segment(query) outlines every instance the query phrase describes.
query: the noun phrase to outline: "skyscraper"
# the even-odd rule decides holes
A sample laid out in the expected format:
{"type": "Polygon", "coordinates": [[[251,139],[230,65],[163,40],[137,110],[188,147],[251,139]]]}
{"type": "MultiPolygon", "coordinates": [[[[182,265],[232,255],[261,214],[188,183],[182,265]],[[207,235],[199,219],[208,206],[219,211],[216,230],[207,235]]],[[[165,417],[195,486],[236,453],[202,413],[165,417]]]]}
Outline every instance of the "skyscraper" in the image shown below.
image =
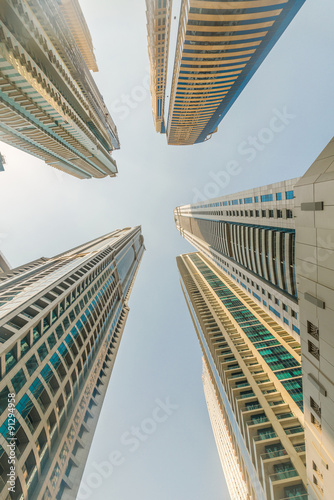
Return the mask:
{"type": "Polygon", "coordinates": [[[81,9],[77,0],[2,0],[0,14],[0,140],[42,159],[50,165],[79,178],[115,176],[117,172],[116,164],[111,155],[112,150],[120,148],[116,127],[89,70],[97,71],[96,64],[91,37],[81,9]]]}
{"type": "Polygon", "coordinates": [[[332,499],[334,490],[334,352],[334,224],[334,139],[332,139],[295,187],[296,241],[296,268],[300,314],[300,320],[303,372],[307,468],[310,500],[332,499]]]}
{"type": "Polygon", "coordinates": [[[295,229],[294,206],[294,187],[298,179],[281,182],[194,204],[176,208],[174,214],[176,225],[182,236],[226,273],[261,307],[280,325],[299,341],[300,330],[295,267],[295,229]]]}
{"type": "MultiPolygon", "coordinates": [[[[264,0],[241,2],[213,2],[209,0],[182,0],[174,63],[167,129],[167,139],[169,144],[178,145],[189,145],[205,141],[216,131],[219,124],[258,68],[306,0],[264,0]]],[[[155,67],[160,54],[156,54],[150,70],[155,67]]]]}
{"type": "Polygon", "coordinates": [[[202,377],[205,396],[211,423],[220,459],[221,461],[225,477],[231,500],[247,500],[248,496],[247,487],[242,475],[238,461],[228,429],[227,425],[222,412],[212,379],[203,357],[203,373],[202,377]]]}
{"type": "Polygon", "coordinates": [[[10,269],[9,263],[7,261],[5,257],[0,250],[0,274],[3,273],[8,272],[10,269]]]}
{"type": "MultiPolygon", "coordinates": [[[[255,500],[274,500],[292,498],[307,500],[306,483],[303,401],[301,377],[301,365],[300,344],[276,322],[229,276],[219,269],[201,253],[181,255],[177,260],[181,280],[181,284],[211,378],[214,384],[224,420],[246,483],[249,497],[255,500]]],[[[231,464],[225,462],[227,476],[232,473],[231,464]]]]}
{"type": "Polygon", "coordinates": [[[115,231],[50,259],[42,258],[0,275],[0,348],[1,370],[0,393],[1,412],[0,419],[0,498],[7,498],[10,446],[14,445],[15,465],[15,493],[11,498],[73,500],[76,496],[118,349],[129,310],[128,301],[144,249],[140,226],[115,231]],[[8,412],[9,402],[15,405],[15,425],[8,412]]]}
{"type": "Polygon", "coordinates": [[[156,132],[165,133],[165,98],[168,63],[168,57],[170,34],[170,29],[172,5],[172,0],[146,0],[147,16],[148,48],[150,65],[151,93],[152,109],[156,132]]]}

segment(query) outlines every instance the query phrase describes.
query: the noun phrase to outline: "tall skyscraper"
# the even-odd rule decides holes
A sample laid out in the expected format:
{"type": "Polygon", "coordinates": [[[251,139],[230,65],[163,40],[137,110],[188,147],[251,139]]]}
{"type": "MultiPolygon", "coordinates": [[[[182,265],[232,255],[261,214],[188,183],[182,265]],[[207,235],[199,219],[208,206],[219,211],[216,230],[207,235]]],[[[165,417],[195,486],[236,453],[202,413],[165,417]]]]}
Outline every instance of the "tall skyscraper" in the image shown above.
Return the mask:
{"type": "Polygon", "coordinates": [[[295,229],[294,206],[294,187],[298,179],[281,182],[194,204],[176,208],[174,213],[176,225],[182,236],[226,273],[261,307],[280,325],[299,341],[300,330],[295,267],[295,229]]]}
{"type": "Polygon", "coordinates": [[[12,445],[15,461],[15,494],[10,498],[71,500],[75,499],[121,339],[129,309],[128,301],[144,249],[140,226],[115,231],[50,259],[42,258],[0,276],[0,356],[1,362],[0,401],[1,405],[0,426],[0,498],[7,498],[8,489],[9,459],[12,445]],[[15,405],[15,423],[8,412],[15,405]]]}
{"type": "Polygon", "coordinates": [[[310,500],[324,500],[333,498],[334,486],[334,337],[334,184],[334,139],[332,139],[302,178],[295,185],[296,243],[296,268],[300,314],[300,320],[303,372],[307,469],[310,500]]]}
{"type": "Polygon", "coordinates": [[[91,37],[81,9],[77,0],[1,0],[0,21],[0,140],[42,159],[52,166],[80,178],[115,176],[117,172],[116,164],[111,155],[112,150],[120,148],[116,127],[89,70],[97,71],[96,64],[91,37]]]}
{"type": "Polygon", "coordinates": [[[249,498],[247,490],[247,486],[243,478],[242,474],[229,432],[228,427],[224,418],[215,389],[213,381],[211,379],[209,371],[203,357],[203,373],[202,377],[205,396],[211,423],[220,459],[221,461],[227,485],[231,500],[246,500],[249,498]]]}
{"type": "Polygon", "coordinates": [[[3,255],[1,251],[0,252],[0,275],[1,273],[5,273],[9,271],[10,271],[10,267],[8,262],[4,255],[3,255]]]}
{"type": "MultiPolygon", "coordinates": [[[[262,309],[234,280],[201,253],[191,253],[177,258],[182,287],[210,375],[213,382],[227,429],[246,483],[249,497],[255,500],[281,500],[290,498],[307,500],[306,485],[305,451],[301,360],[300,344],[262,309]]],[[[226,461],[226,476],[230,475],[232,465],[226,461]]]]}
{"type": "MultiPolygon", "coordinates": [[[[216,131],[219,124],[258,68],[306,0],[264,0],[241,2],[213,2],[209,0],[182,0],[169,105],[169,112],[167,128],[167,139],[169,144],[178,145],[189,145],[205,141],[216,131]]],[[[155,68],[160,54],[156,54],[150,70],[155,68]]]]}
{"type": "Polygon", "coordinates": [[[168,57],[170,34],[170,29],[172,5],[172,0],[146,0],[147,16],[148,48],[150,65],[151,93],[152,109],[156,132],[165,133],[165,98],[168,63],[168,57]]]}

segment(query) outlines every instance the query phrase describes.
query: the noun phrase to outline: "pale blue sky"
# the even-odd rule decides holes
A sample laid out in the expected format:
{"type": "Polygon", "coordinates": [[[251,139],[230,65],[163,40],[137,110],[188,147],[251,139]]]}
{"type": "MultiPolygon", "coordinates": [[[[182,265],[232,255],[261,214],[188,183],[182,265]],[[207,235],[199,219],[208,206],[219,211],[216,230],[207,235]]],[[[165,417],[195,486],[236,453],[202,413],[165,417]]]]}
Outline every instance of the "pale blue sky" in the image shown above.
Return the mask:
{"type": "Polygon", "coordinates": [[[142,224],[147,248],[130,301],[130,314],[85,471],[84,482],[94,470],[93,463],[105,460],[112,451],[119,450],[125,459],[89,498],[110,500],[219,500],[228,499],[204,400],[201,376],[201,351],[180,289],[175,260],[177,254],[193,250],[180,236],[174,227],[173,210],[175,206],[198,201],[198,196],[217,196],[302,175],[333,135],[334,36],[332,27],[334,4],[332,0],[308,0],[232,108],[211,140],[193,147],[167,147],[166,138],[155,133],[152,120],[149,95],[146,88],[148,65],[144,0],[80,0],[92,35],[100,71],[95,77],[118,127],[122,149],[114,154],[120,172],[117,179],[81,181],[58,172],[32,157],[1,144],[0,149],[7,157],[6,171],[0,174],[1,191],[0,208],[0,248],[14,267],[42,256],[51,256],[117,228],[142,224]],[[156,406],[155,400],[167,398],[179,406],[133,454],[120,440],[122,434],[149,417],[156,406]],[[264,132],[277,112],[285,109],[290,116],[282,130],[271,137],[264,132]],[[227,164],[232,161],[238,162],[240,173],[232,176],[224,188],[217,186],[213,177],[226,178],[227,164]],[[271,140],[253,154],[245,153],[249,137],[258,135],[271,140]],[[132,109],[120,107],[123,94],[131,96],[132,109]]]}

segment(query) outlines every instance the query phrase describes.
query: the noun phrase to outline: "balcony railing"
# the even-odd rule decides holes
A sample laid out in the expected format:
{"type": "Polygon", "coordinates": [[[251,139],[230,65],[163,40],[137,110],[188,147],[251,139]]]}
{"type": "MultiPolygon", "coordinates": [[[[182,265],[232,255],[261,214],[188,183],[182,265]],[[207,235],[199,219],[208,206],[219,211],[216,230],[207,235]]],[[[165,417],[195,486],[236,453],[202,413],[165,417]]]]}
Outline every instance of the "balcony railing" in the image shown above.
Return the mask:
{"type": "Polygon", "coordinates": [[[271,431],[270,433],[268,430],[268,432],[258,435],[254,437],[254,441],[258,441],[270,439],[275,438],[277,438],[277,435],[275,431],[271,431]]]}
{"type": "Polygon", "coordinates": [[[308,500],[308,494],[304,493],[306,494],[300,494],[296,496],[292,497],[287,497],[281,500],[308,500]]]}
{"type": "Polygon", "coordinates": [[[274,482],[298,476],[298,474],[296,470],[294,469],[290,469],[292,470],[288,470],[277,473],[269,476],[270,481],[273,482],[274,482]]]}
{"type": "Polygon", "coordinates": [[[298,445],[294,446],[294,447],[298,454],[299,453],[305,452],[305,444],[300,444],[302,445],[298,445]]]}
{"type": "Polygon", "coordinates": [[[264,462],[264,460],[268,460],[273,458],[282,457],[286,457],[288,454],[286,450],[284,449],[280,449],[282,450],[278,450],[266,453],[261,455],[261,458],[264,462]]]}
{"type": "Polygon", "coordinates": [[[286,434],[289,435],[293,434],[300,433],[304,432],[304,429],[300,426],[298,427],[297,427],[290,429],[284,429],[286,434]]]}
{"type": "Polygon", "coordinates": [[[263,407],[259,404],[253,404],[255,405],[250,405],[246,407],[241,411],[245,412],[250,411],[257,409],[261,409],[263,407]]]}
{"type": "Polygon", "coordinates": [[[236,399],[244,399],[252,397],[256,396],[255,395],[252,391],[251,393],[245,394],[240,394],[238,398],[236,399]]]}
{"type": "Polygon", "coordinates": [[[258,417],[260,418],[252,419],[251,419],[246,422],[248,426],[255,425],[262,423],[268,422],[269,421],[267,417],[258,417]]]}

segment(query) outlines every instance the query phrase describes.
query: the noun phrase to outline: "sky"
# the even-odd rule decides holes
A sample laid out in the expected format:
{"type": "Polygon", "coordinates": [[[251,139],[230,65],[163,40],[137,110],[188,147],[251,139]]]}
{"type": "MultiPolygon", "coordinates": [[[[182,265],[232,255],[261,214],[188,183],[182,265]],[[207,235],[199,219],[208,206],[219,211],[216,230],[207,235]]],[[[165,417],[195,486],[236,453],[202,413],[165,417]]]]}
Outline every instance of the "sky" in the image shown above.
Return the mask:
{"type": "Polygon", "coordinates": [[[333,0],[308,0],[263,63],[222,122],[211,140],[199,145],[180,147],[167,145],[165,136],[156,133],[153,124],[148,86],[148,65],[145,7],[145,0],[79,0],[93,38],[99,70],[94,76],[117,126],[122,148],[114,153],[119,172],[117,178],[81,180],[59,172],[33,157],[0,143],[0,152],[6,156],[6,171],[0,173],[0,249],[14,268],[42,256],[49,257],[118,228],[141,225],[147,248],[130,299],[130,312],[83,477],[85,488],[80,500],[85,498],[109,500],[229,500],[206,408],[201,377],[201,352],[180,287],[175,258],[179,254],[194,250],[181,237],[175,228],[173,210],[177,206],[303,175],[333,135],[334,33],[332,27],[334,4],[333,0]],[[148,419],[169,399],[170,406],[165,419],[134,445],[125,440],[136,426],[149,429],[148,419]],[[110,461],[109,454],[114,457],[114,468],[100,481],[94,475],[97,469],[104,472],[103,462],[110,461]],[[274,131],[270,128],[273,123],[281,123],[274,131]]]}

